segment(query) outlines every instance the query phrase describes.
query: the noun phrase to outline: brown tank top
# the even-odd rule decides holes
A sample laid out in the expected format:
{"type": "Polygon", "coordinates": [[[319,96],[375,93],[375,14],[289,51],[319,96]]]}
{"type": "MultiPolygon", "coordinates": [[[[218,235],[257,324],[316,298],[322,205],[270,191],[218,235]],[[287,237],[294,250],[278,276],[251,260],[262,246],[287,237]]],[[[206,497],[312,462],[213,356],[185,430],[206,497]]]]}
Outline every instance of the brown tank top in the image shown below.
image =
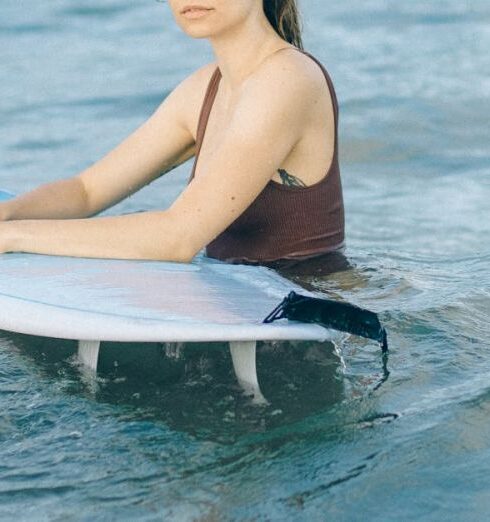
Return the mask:
{"type": "MultiPolygon", "coordinates": [[[[287,186],[271,180],[248,208],[225,230],[206,246],[206,256],[233,263],[245,263],[264,264],[285,259],[307,259],[340,249],[344,243],[344,209],[338,157],[338,104],[333,84],[328,73],[322,64],[308,52],[297,49],[311,58],[318,64],[324,73],[331,96],[334,109],[335,135],[333,159],[324,177],[319,182],[305,187],[287,186]]],[[[193,179],[211,109],[218,90],[221,73],[218,67],[214,72],[208,85],[199,117],[196,141],[196,154],[189,182],[193,179]]]]}

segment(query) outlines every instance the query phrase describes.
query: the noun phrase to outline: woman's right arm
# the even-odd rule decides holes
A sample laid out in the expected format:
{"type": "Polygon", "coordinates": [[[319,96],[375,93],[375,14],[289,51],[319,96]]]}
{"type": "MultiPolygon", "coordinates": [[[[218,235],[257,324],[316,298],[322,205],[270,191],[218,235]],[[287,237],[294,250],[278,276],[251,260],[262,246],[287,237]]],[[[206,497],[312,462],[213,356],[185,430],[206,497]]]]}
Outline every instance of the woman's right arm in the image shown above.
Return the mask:
{"type": "Polygon", "coordinates": [[[208,64],[200,69],[180,83],[167,97],[151,117],[119,145],[100,160],[74,177],[42,185],[34,190],[9,201],[0,203],[0,221],[31,219],[72,219],[89,217],[109,208],[194,155],[195,139],[191,130],[197,126],[196,118],[207,81],[214,68],[213,64],[208,64]]]}

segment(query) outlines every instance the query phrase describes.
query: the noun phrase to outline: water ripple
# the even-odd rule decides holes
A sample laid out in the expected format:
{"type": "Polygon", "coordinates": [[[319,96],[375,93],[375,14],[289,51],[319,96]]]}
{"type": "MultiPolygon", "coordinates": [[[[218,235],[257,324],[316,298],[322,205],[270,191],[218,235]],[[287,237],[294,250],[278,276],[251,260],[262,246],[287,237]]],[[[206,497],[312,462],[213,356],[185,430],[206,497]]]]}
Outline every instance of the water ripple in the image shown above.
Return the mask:
{"type": "MultiPolygon", "coordinates": [[[[1,333],[0,348],[0,519],[39,520],[40,513],[51,520],[347,520],[383,518],[483,520],[490,508],[486,487],[489,462],[490,359],[489,355],[490,265],[489,237],[490,157],[488,149],[489,35],[490,11],[487,0],[389,3],[385,0],[327,4],[322,0],[304,2],[307,48],[324,62],[333,78],[340,104],[340,149],[347,222],[347,255],[353,268],[323,277],[305,277],[300,283],[332,297],[378,311],[390,337],[390,354],[384,360],[376,343],[346,335],[336,345],[317,343],[262,343],[258,348],[258,374],[269,405],[257,409],[237,386],[226,345],[188,346],[175,358],[162,345],[103,345],[98,378],[88,379],[75,361],[76,343],[1,333]]],[[[89,2],[81,6],[67,0],[44,2],[4,0],[0,33],[5,79],[0,86],[2,103],[1,187],[22,191],[46,180],[63,178],[106,152],[149,115],[183,77],[211,58],[210,50],[180,34],[167,7],[157,2],[89,2]]],[[[149,186],[114,211],[167,207],[185,184],[189,165],[149,186]]]]}

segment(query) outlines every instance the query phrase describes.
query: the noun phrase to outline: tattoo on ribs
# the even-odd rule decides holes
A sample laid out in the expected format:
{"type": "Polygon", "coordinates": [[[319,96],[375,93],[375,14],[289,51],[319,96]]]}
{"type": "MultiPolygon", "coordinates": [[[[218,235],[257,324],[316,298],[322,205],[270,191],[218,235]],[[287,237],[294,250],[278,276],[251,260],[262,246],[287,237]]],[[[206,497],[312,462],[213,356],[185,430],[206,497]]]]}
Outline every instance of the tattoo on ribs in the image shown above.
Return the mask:
{"type": "Polygon", "coordinates": [[[288,173],[286,170],[282,169],[278,169],[278,172],[280,176],[281,180],[283,184],[292,187],[306,187],[307,185],[300,179],[288,173]]]}

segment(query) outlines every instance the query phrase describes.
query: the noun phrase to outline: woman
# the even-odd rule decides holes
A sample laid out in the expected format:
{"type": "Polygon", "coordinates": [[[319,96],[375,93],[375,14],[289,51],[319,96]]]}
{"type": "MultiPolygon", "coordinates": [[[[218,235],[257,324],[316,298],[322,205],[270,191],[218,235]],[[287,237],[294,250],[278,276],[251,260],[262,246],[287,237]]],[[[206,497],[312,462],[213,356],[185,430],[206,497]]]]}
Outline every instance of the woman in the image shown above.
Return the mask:
{"type": "Polygon", "coordinates": [[[204,66],[181,82],[147,121],[108,155],[75,177],[44,185],[33,191],[0,205],[0,252],[23,252],[84,257],[161,260],[188,262],[205,246],[209,256],[229,262],[269,264],[286,260],[303,260],[341,249],[344,238],[343,206],[337,154],[337,104],[333,87],[327,73],[317,61],[302,49],[296,0],[168,0],[175,20],[185,33],[194,38],[208,38],[217,60],[204,66]],[[111,217],[93,217],[193,156],[195,161],[188,187],[168,209],[111,217]]]}

